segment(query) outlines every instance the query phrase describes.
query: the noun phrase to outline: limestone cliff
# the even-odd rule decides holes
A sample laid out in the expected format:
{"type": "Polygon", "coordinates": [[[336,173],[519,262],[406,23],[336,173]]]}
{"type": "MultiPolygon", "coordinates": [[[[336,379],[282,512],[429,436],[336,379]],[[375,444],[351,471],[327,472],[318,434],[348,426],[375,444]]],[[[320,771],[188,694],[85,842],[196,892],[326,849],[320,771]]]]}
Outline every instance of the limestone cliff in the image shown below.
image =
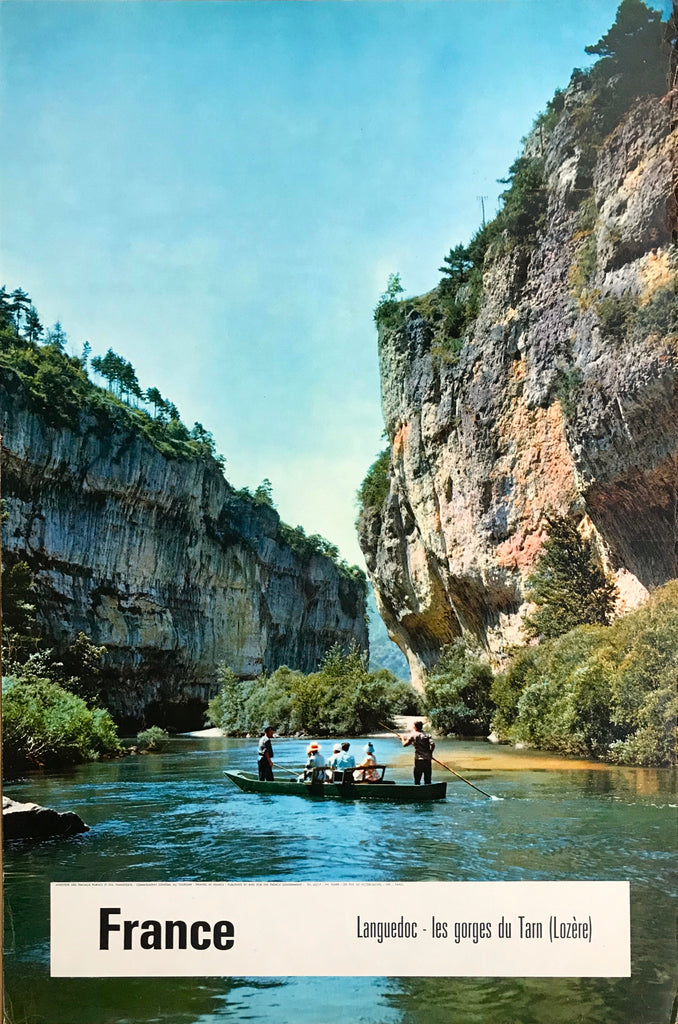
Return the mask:
{"type": "Polygon", "coordinates": [[[356,641],[367,648],[364,582],[323,555],[290,548],[276,511],[232,490],[213,460],[169,458],[123,423],[105,425],[90,411],[80,412],[76,427],[52,426],[32,409],[18,374],[4,368],[0,385],[1,428],[3,436],[3,496],[10,519],[3,528],[4,551],[9,559],[25,558],[36,573],[36,601],[41,631],[58,648],[80,630],[107,647],[105,670],[113,693],[113,709],[123,721],[200,726],[206,700],[215,693],[216,666],[223,661],[244,678],[284,665],[311,672],[332,643],[356,641]]]}
{"type": "Polygon", "coordinates": [[[555,113],[528,137],[523,159],[538,161],[543,175],[543,208],[529,241],[498,237],[486,251],[477,316],[458,343],[440,336],[440,291],[400,304],[401,322],[379,327],[379,348],[383,412],[390,443],[387,498],[363,510],[358,530],[380,611],[392,637],[406,654],[416,684],[438,657],[442,645],[468,629],[496,654],[518,640],[525,603],[525,580],[541,550],[544,513],[577,514],[583,530],[594,535],[601,559],[616,576],[623,606],[636,605],[650,589],[677,575],[678,363],[676,176],[678,139],[670,97],[648,96],[632,101],[614,124],[605,124],[598,93],[586,75],[575,74],[555,113]]]}

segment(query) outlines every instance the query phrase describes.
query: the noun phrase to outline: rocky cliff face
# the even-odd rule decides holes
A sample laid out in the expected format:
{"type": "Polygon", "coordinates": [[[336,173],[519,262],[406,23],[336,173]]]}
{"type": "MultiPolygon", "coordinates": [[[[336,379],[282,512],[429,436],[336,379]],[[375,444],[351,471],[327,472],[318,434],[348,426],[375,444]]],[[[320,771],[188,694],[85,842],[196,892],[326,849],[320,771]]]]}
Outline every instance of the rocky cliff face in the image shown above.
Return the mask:
{"type": "Polygon", "coordinates": [[[403,305],[403,324],[379,333],[383,413],[390,441],[389,493],[382,507],[365,509],[358,529],[379,607],[390,633],[407,656],[415,683],[436,660],[442,645],[468,629],[497,654],[520,637],[520,619],[525,609],[525,580],[541,550],[544,513],[577,514],[582,529],[595,537],[600,557],[617,578],[622,606],[636,605],[650,589],[678,575],[676,522],[678,471],[676,172],[678,139],[667,98],[636,100],[614,129],[592,143],[586,132],[596,114],[591,88],[581,76],[569,85],[557,123],[529,137],[524,156],[543,159],[546,213],[531,245],[495,242],[486,254],[479,314],[460,350],[452,353],[437,341],[437,325],[428,311],[436,293],[403,305]]]}
{"type": "Polygon", "coordinates": [[[81,413],[78,430],[50,426],[31,410],[17,374],[4,370],[0,393],[3,446],[3,496],[10,519],[3,528],[4,550],[9,559],[25,558],[37,574],[36,603],[42,632],[57,649],[81,630],[107,648],[105,672],[112,686],[115,713],[129,724],[149,720],[182,725],[200,724],[205,703],[215,692],[216,666],[223,661],[244,678],[284,665],[311,672],[334,642],[367,644],[364,583],[341,570],[326,556],[295,554],[281,537],[278,513],[238,494],[227,484],[214,461],[170,459],[160,454],[149,442],[122,426],[105,430],[93,415],[81,413]]]}

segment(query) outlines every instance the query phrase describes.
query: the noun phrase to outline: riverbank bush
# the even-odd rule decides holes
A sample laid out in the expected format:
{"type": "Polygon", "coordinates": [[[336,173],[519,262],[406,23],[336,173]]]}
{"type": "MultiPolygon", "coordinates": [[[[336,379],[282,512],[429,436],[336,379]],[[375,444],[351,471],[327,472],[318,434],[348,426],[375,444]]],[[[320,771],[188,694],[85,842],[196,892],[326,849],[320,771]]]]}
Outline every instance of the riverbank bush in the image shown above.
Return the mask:
{"type": "Polygon", "coordinates": [[[101,708],[91,708],[80,698],[47,678],[26,677],[22,679],[8,679],[3,682],[2,699],[3,766],[6,772],[29,767],[53,767],[80,763],[120,753],[120,746],[115,725],[109,713],[101,708]]]}
{"type": "Polygon", "coordinates": [[[518,653],[505,673],[495,679],[490,693],[498,708],[491,725],[501,738],[573,754],[601,757],[614,763],[651,766],[674,765],[676,760],[676,720],[678,713],[678,581],[674,581],[656,591],[645,605],[608,626],[579,626],[560,637],[518,653]]]}
{"type": "Polygon", "coordinates": [[[166,747],[169,742],[169,733],[165,730],[158,726],[153,726],[137,733],[137,744],[141,750],[155,752],[160,752],[166,747]]]}
{"type": "Polygon", "coordinates": [[[460,638],[443,648],[439,661],[429,676],[425,686],[425,704],[428,717],[433,729],[440,734],[487,735],[493,708],[490,693],[493,677],[490,665],[479,657],[479,652],[471,649],[465,641],[460,638]]]}
{"type": "Polygon", "coordinates": [[[305,674],[283,666],[269,676],[263,675],[255,680],[239,680],[231,670],[225,667],[220,670],[221,690],[208,706],[209,721],[229,735],[258,734],[265,722],[271,723],[278,734],[287,735],[298,733],[317,736],[334,735],[358,735],[378,729],[381,722],[390,726],[394,715],[419,713],[421,709],[417,695],[410,685],[398,679],[386,669],[368,672],[365,654],[355,646],[346,653],[337,644],[327,653],[317,673],[305,674]]]}

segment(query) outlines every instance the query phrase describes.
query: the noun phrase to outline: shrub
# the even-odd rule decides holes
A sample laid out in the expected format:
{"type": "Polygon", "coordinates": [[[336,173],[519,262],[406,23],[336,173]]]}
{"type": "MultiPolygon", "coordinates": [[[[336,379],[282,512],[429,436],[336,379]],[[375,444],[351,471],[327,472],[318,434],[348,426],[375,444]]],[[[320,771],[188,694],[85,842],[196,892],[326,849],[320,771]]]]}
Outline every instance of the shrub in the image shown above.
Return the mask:
{"type": "Polygon", "coordinates": [[[398,330],[404,325],[405,319],[405,309],[404,304],[392,299],[381,300],[376,307],[374,313],[374,319],[378,327],[385,330],[392,331],[398,330]]]}
{"type": "Polygon", "coordinates": [[[569,281],[574,297],[580,297],[593,277],[597,266],[597,241],[594,232],[586,234],[585,239],[569,271],[569,281]]]}
{"type": "Polygon", "coordinates": [[[518,649],[504,672],[495,675],[491,686],[490,697],[496,708],[491,721],[491,728],[502,738],[508,738],[510,728],[517,716],[519,698],[528,685],[536,681],[537,671],[537,649],[532,647],[518,649]]]}
{"type": "Polygon", "coordinates": [[[538,232],[544,226],[548,199],[544,178],[544,165],[541,159],[534,157],[520,156],[509,169],[509,177],[501,180],[510,187],[502,193],[503,206],[496,219],[498,229],[507,233],[510,238],[518,242],[534,243],[538,232]]]}
{"type": "Polygon", "coordinates": [[[367,509],[381,510],[388,496],[390,485],[389,477],[390,455],[390,447],[386,447],[379,455],[369,469],[357,493],[357,498],[361,515],[367,509]]]}
{"type": "Polygon", "coordinates": [[[490,694],[493,677],[489,665],[478,657],[477,652],[471,651],[464,640],[460,638],[443,648],[439,661],[428,677],[425,687],[425,703],[428,716],[433,728],[442,734],[459,733],[469,735],[483,735],[488,732],[492,710],[494,706],[490,694]]]}
{"type": "Polygon", "coordinates": [[[167,746],[170,737],[167,731],[158,726],[152,726],[147,729],[139,732],[137,735],[137,743],[141,749],[149,751],[161,751],[167,746]]]}
{"type": "Polygon", "coordinates": [[[638,309],[637,300],[630,296],[626,295],[619,298],[611,296],[601,300],[597,306],[597,311],[601,329],[606,336],[613,339],[615,343],[620,344],[629,336],[635,326],[638,309]]]}
{"type": "Polygon", "coordinates": [[[576,629],[540,648],[536,663],[535,681],[529,684],[518,699],[517,714],[512,731],[513,738],[571,754],[604,754],[610,742],[619,737],[611,720],[611,693],[603,659],[597,654],[606,630],[602,627],[587,626],[576,629]]]}
{"type": "Polygon", "coordinates": [[[587,232],[591,232],[595,228],[598,217],[598,211],[593,190],[582,200],[579,206],[578,215],[578,227],[580,231],[587,232]]]}
{"type": "Polygon", "coordinates": [[[670,285],[657,289],[647,303],[635,310],[635,325],[646,335],[675,335],[678,330],[678,277],[676,277],[670,285]]]}
{"type": "Polygon", "coordinates": [[[568,369],[560,368],[558,372],[556,392],[564,417],[569,420],[574,420],[577,409],[577,400],[583,384],[581,371],[576,366],[568,369]]]}
{"type": "Polygon", "coordinates": [[[245,712],[245,702],[252,684],[245,681],[241,681],[229,667],[222,665],[218,671],[218,679],[221,685],[219,693],[208,703],[207,714],[208,719],[212,725],[219,728],[227,735],[243,735],[248,731],[245,712]]]}
{"type": "Polygon", "coordinates": [[[265,722],[271,723],[279,734],[303,733],[310,735],[355,735],[375,730],[381,723],[390,724],[392,716],[418,710],[416,695],[409,684],[402,682],[386,670],[367,671],[365,654],[354,645],[345,652],[336,644],[326,655],[318,671],[306,675],[283,666],[269,676],[264,675],[251,682],[242,683],[229,669],[222,669],[222,690],[209,706],[210,721],[231,735],[258,734],[265,722]]]}
{"type": "Polygon", "coordinates": [[[678,713],[678,581],[673,581],[653,594],[646,605],[607,626],[579,626],[558,638],[518,652],[504,676],[496,678],[491,693],[498,706],[492,726],[505,738],[524,741],[536,746],[576,754],[599,756],[616,763],[655,766],[676,764],[676,724],[678,713]]]}
{"type": "Polygon", "coordinates": [[[3,685],[3,759],[5,767],[11,770],[27,766],[45,766],[52,767],[96,760],[105,755],[119,753],[120,747],[116,728],[109,713],[101,708],[90,709],[83,700],[50,680],[29,676],[21,679],[14,679],[3,685]]]}

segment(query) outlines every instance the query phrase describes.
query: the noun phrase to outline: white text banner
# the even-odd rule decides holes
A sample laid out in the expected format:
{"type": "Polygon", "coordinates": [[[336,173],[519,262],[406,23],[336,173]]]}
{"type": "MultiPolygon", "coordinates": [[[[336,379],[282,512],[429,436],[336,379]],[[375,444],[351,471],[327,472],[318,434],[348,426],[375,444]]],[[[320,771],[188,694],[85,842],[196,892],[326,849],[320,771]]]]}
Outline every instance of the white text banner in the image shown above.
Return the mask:
{"type": "Polygon", "coordinates": [[[52,883],[51,888],[51,975],[57,977],[231,976],[369,976],[630,977],[629,882],[428,882],[393,883],[52,883]]]}

